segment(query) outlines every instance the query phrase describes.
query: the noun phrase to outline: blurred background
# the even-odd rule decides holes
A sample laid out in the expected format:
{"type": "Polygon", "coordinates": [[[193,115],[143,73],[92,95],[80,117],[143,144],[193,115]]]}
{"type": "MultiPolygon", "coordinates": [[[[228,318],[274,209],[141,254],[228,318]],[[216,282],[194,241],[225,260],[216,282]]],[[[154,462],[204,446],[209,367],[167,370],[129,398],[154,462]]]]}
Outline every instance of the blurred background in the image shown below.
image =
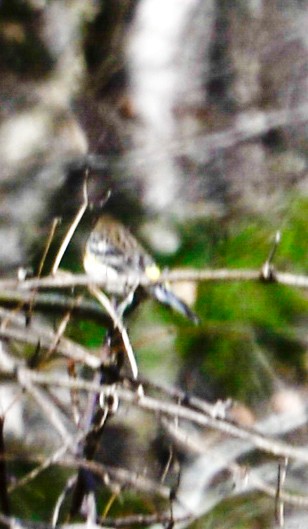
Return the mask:
{"type": "MultiPolygon", "coordinates": [[[[261,268],[271,250],[277,229],[283,235],[274,261],[279,270],[308,274],[308,176],[307,172],[308,60],[308,2],[304,0],[130,0],[0,0],[0,200],[0,270],[2,277],[14,276],[19,266],[37,268],[54,216],[63,219],[52,246],[54,252],[82,202],[82,186],[87,169],[91,206],[73,239],[62,266],[74,271],[81,271],[83,245],[108,190],[112,195],[103,209],[121,220],[136,234],[163,267],[218,268],[261,268]]],[[[249,426],[272,413],[304,405],[307,391],[307,292],[277,285],[230,283],[178,284],[177,293],[193,305],[203,321],[197,329],[150,301],[140,308],[129,325],[142,374],[159,381],[175,384],[210,400],[232,398],[240,402],[238,420],[249,426]]],[[[221,512],[215,513],[220,527],[267,527],[271,505],[259,500],[255,511],[246,511],[242,503],[225,504],[226,512],[239,512],[243,525],[231,516],[223,522],[221,512]]],[[[92,327],[79,324],[68,329],[72,336],[94,348],[100,341],[92,327]]],[[[49,272],[53,252],[44,271],[49,272]]]]}

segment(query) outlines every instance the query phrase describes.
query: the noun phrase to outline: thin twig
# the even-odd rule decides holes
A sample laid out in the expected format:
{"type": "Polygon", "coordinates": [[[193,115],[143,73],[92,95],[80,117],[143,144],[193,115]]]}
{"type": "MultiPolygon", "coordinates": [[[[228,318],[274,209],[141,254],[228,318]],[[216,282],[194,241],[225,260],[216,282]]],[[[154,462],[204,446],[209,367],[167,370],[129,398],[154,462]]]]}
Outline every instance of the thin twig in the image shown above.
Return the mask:
{"type": "MultiPolygon", "coordinates": [[[[28,473],[9,486],[8,490],[10,493],[19,488],[27,484],[33,480],[41,473],[48,468],[58,462],[60,458],[62,458],[68,449],[72,450],[73,448],[71,444],[71,439],[65,441],[63,445],[50,456],[46,458],[41,463],[28,473]]],[[[82,438],[80,435],[75,442],[75,447],[82,438]]],[[[27,459],[29,460],[29,456],[27,459]]],[[[33,459],[30,460],[33,461],[33,459]]]]}
{"type": "Polygon", "coordinates": [[[52,528],[55,528],[58,522],[59,517],[61,508],[67,495],[73,488],[76,482],[77,476],[72,476],[74,477],[69,478],[64,488],[59,496],[57,500],[53,511],[52,520],[52,528]]]}
{"type": "Polygon", "coordinates": [[[286,477],[287,468],[288,464],[288,459],[285,457],[284,461],[279,463],[278,467],[277,486],[275,498],[275,517],[279,527],[284,527],[284,503],[282,495],[283,495],[283,487],[286,477]]]}
{"type": "Polygon", "coordinates": [[[42,272],[46,259],[49,250],[53,239],[54,237],[55,231],[60,221],[60,218],[56,217],[58,218],[53,219],[52,225],[45,246],[43,254],[40,261],[37,273],[37,277],[41,277],[42,272]]]}
{"type": "MultiPolygon", "coordinates": [[[[86,319],[97,322],[105,326],[110,325],[110,318],[102,308],[100,304],[88,299],[83,299],[76,305],[76,298],[68,295],[57,293],[41,293],[36,293],[33,305],[38,311],[48,314],[56,314],[70,311],[76,317],[86,319]]],[[[2,321],[1,322],[2,327],[15,320],[17,314],[21,314],[24,325],[26,320],[24,313],[20,311],[20,307],[31,302],[33,295],[31,291],[9,290],[2,290],[0,293],[0,308],[2,321]],[[15,307],[17,303],[19,305],[18,310],[3,312],[6,310],[2,307],[15,307]]]]}
{"type": "Polygon", "coordinates": [[[0,416],[0,499],[1,511],[6,515],[10,515],[10,503],[8,493],[8,480],[5,454],[4,431],[3,433],[4,427],[4,416],[0,416]]]}
{"type": "MultiPolygon", "coordinates": [[[[244,483],[244,489],[247,489],[249,485],[253,488],[261,492],[274,499],[277,499],[277,487],[265,483],[253,470],[234,462],[227,461],[228,452],[224,458],[223,453],[215,451],[215,447],[211,447],[210,455],[211,459],[222,463],[222,467],[229,471],[233,476],[231,489],[234,489],[234,481],[238,482],[240,478],[242,485],[240,489],[242,492],[244,483]]],[[[178,445],[194,454],[203,454],[209,451],[209,447],[205,446],[204,440],[200,435],[189,433],[179,427],[175,427],[171,422],[166,420],[163,423],[167,432],[178,445]]],[[[299,507],[308,507],[308,496],[285,492],[280,486],[279,497],[280,501],[299,507]]]]}
{"type": "Polygon", "coordinates": [[[55,275],[59,267],[66,250],[80,222],[88,206],[88,193],[87,188],[88,172],[87,170],[85,177],[83,187],[83,202],[76,215],[60,246],[59,250],[56,257],[51,271],[51,275],[55,275]]]}
{"type": "Polygon", "coordinates": [[[173,450],[173,446],[169,446],[169,451],[168,458],[162,473],[160,480],[161,483],[164,483],[169,472],[174,455],[173,450]]]}
{"type": "MultiPolygon", "coordinates": [[[[32,344],[35,348],[39,342],[41,347],[48,350],[54,343],[54,334],[53,332],[41,329],[17,328],[12,328],[0,329],[0,338],[15,340],[23,343],[32,344]]],[[[87,365],[93,369],[98,369],[101,365],[101,360],[97,357],[88,352],[88,350],[80,345],[71,341],[71,340],[62,337],[57,344],[57,353],[69,358],[76,362],[80,362],[87,365]]]]}
{"type": "MultiPolygon", "coordinates": [[[[226,420],[213,418],[203,413],[187,407],[182,404],[180,405],[153,398],[145,395],[141,392],[139,393],[117,386],[116,391],[119,401],[123,401],[153,413],[189,421],[198,425],[221,431],[233,437],[248,441],[254,446],[259,449],[275,456],[287,457],[304,462],[308,463],[308,453],[305,447],[297,447],[269,437],[262,434],[255,430],[246,429],[226,420]]],[[[27,370],[24,368],[18,368],[26,371],[26,375],[35,383],[46,385],[54,385],[60,387],[82,389],[103,394],[106,387],[81,380],[69,379],[27,370]]]]}
{"type": "Polygon", "coordinates": [[[145,476],[131,470],[114,466],[102,464],[95,461],[91,461],[86,459],[66,457],[58,461],[58,464],[67,467],[74,467],[83,468],[92,472],[101,478],[106,486],[113,488],[116,483],[124,487],[131,487],[142,492],[157,495],[164,499],[168,499],[170,495],[170,488],[164,485],[162,485],[150,479],[145,476]]]}
{"type": "MultiPolygon", "coordinates": [[[[118,528],[129,528],[138,525],[146,527],[159,524],[163,526],[171,522],[170,511],[169,513],[155,514],[137,514],[119,518],[99,518],[99,522],[105,527],[118,528]]],[[[188,514],[183,516],[174,516],[172,520],[175,523],[186,522],[190,520],[191,516],[188,514]]]]}
{"type": "Polygon", "coordinates": [[[42,390],[34,385],[28,377],[22,376],[23,371],[20,370],[19,382],[23,388],[25,388],[30,395],[31,395],[42,410],[46,419],[51,423],[61,438],[64,443],[70,442],[68,443],[72,448],[74,445],[74,437],[70,433],[68,429],[65,424],[65,418],[60,411],[45,394],[42,390]]]}
{"type": "Polygon", "coordinates": [[[270,250],[268,257],[265,262],[262,268],[263,278],[264,280],[268,280],[268,281],[272,280],[272,277],[274,273],[274,268],[272,262],[273,264],[274,257],[277,251],[278,246],[281,240],[281,235],[280,231],[277,231],[275,235],[274,241],[271,249],[270,250]]]}
{"type": "MultiPolygon", "coordinates": [[[[15,307],[14,313],[18,313],[23,309],[25,304],[27,304],[26,311],[26,324],[30,321],[34,305],[35,305],[35,300],[37,293],[37,289],[31,293],[31,295],[28,300],[23,299],[19,299],[17,307],[15,307]]],[[[45,261],[55,232],[56,227],[59,221],[59,217],[53,220],[53,221],[47,241],[44,250],[43,254],[40,261],[36,278],[40,278],[45,261]]],[[[7,321],[6,317],[1,323],[2,329],[9,323],[10,317],[7,321]]]]}
{"type": "MultiPolygon", "coordinates": [[[[151,515],[141,514],[131,515],[126,517],[116,518],[109,518],[103,519],[99,518],[97,524],[91,524],[91,529],[101,529],[105,527],[109,527],[117,529],[125,528],[129,528],[136,525],[141,525],[143,528],[153,524],[160,524],[164,525],[170,521],[170,513],[163,513],[161,514],[149,514],[151,515]]],[[[54,525],[51,523],[44,523],[31,520],[23,520],[10,517],[0,513],[0,524],[6,529],[53,529],[54,525]]],[[[83,529],[87,526],[83,523],[76,523],[70,524],[66,523],[60,525],[61,529],[83,529]]],[[[190,515],[174,517],[174,522],[184,522],[190,520],[190,515]]]]}
{"type": "MultiPolygon", "coordinates": [[[[70,391],[70,396],[72,408],[72,414],[74,421],[75,425],[77,426],[79,425],[81,420],[80,409],[80,399],[78,394],[76,390],[72,389],[70,391]]],[[[76,365],[74,361],[70,359],[67,363],[67,369],[68,375],[72,378],[76,378],[76,368],[75,370],[76,365]]]]}
{"type": "MultiPolygon", "coordinates": [[[[56,349],[58,344],[60,340],[63,336],[65,332],[67,326],[71,318],[72,314],[72,310],[70,310],[66,312],[61,321],[55,334],[53,342],[47,352],[44,358],[45,361],[51,356],[56,349]]],[[[82,300],[82,296],[78,296],[75,301],[75,305],[78,306],[82,300]]]]}
{"type": "Polygon", "coordinates": [[[107,296],[99,289],[95,285],[89,286],[89,290],[96,298],[102,305],[106,310],[114,322],[114,326],[118,329],[121,335],[127,356],[130,366],[133,378],[136,379],[138,376],[138,368],[133,350],[128,336],[127,331],[123,324],[114,307],[107,296]]]}
{"type": "Polygon", "coordinates": [[[104,507],[103,513],[101,517],[101,520],[104,520],[107,516],[110,511],[111,508],[115,501],[118,497],[119,496],[119,492],[118,491],[114,491],[111,495],[109,499],[104,507]]]}

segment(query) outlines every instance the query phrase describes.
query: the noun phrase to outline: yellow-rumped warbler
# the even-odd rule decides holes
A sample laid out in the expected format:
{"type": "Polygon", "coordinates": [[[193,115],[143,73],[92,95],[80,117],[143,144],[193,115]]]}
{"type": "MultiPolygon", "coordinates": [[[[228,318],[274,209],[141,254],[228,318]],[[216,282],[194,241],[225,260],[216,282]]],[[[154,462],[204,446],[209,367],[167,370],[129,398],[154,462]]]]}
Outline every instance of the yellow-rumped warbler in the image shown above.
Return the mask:
{"type": "Polygon", "coordinates": [[[145,293],[184,315],[195,323],[199,321],[198,317],[192,312],[190,308],[171,291],[167,284],[155,283],[159,279],[161,272],[153,259],[123,225],[109,216],[104,215],[97,222],[87,241],[83,260],[85,271],[96,280],[106,279],[105,289],[107,293],[123,299],[135,288],[139,289],[140,279],[145,276],[154,284],[141,288],[145,293]]]}

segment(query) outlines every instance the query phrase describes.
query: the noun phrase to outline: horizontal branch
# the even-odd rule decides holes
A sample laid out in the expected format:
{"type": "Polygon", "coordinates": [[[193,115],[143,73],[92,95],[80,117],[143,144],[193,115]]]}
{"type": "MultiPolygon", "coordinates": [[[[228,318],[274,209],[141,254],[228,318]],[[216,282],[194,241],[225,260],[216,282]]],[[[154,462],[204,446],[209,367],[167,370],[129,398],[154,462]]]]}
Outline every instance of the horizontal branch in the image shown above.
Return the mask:
{"type": "MultiPolygon", "coordinates": [[[[307,463],[308,463],[308,452],[306,448],[292,446],[286,443],[271,438],[260,433],[256,430],[247,430],[228,421],[214,417],[188,407],[182,404],[176,404],[141,394],[130,390],[117,387],[115,393],[120,400],[156,414],[159,413],[165,416],[189,421],[200,426],[218,430],[237,438],[248,441],[257,448],[274,456],[287,457],[307,463]]],[[[52,385],[65,388],[78,389],[99,393],[104,391],[104,386],[81,380],[57,377],[24,369],[19,370],[21,381],[23,377],[29,377],[33,383],[37,383],[45,385],[52,385]]]]}
{"type": "MultiPolygon", "coordinates": [[[[198,270],[194,269],[175,269],[171,271],[163,271],[157,282],[162,283],[166,281],[173,283],[185,281],[196,282],[267,282],[303,288],[308,288],[308,276],[289,273],[287,272],[280,272],[276,269],[263,266],[260,270],[218,269],[217,270],[205,269],[198,270]]],[[[40,278],[27,279],[22,281],[11,279],[5,279],[0,281],[0,299],[5,296],[6,289],[12,292],[31,291],[45,289],[66,289],[76,287],[83,287],[93,285],[93,278],[85,274],[60,273],[54,276],[47,276],[40,278]]],[[[131,285],[135,287],[136,283],[146,287],[153,283],[146,277],[135,274],[131,274],[121,278],[127,287],[131,285]]],[[[106,287],[111,290],[114,283],[104,277],[99,280],[95,279],[95,286],[106,287]]]]}
{"type": "Polygon", "coordinates": [[[72,457],[63,457],[62,459],[58,459],[57,464],[68,467],[79,468],[83,468],[91,471],[102,479],[106,486],[112,486],[116,483],[124,488],[131,487],[144,493],[157,495],[166,500],[170,498],[170,489],[165,485],[158,483],[143,475],[124,468],[104,464],[96,461],[72,457]]]}
{"type": "Polygon", "coordinates": [[[260,270],[232,270],[228,269],[208,270],[175,270],[171,271],[167,274],[163,273],[163,277],[170,282],[188,281],[197,282],[243,282],[247,281],[254,282],[264,282],[277,283],[285,285],[304,288],[308,288],[308,276],[280,272],[274,269],[271,269],[270,274],[266,274],[263,266],[260,270]]]}
{"type": "Polygon", "coordinates": [[[98,322],[105,326],[111,323],[111,319],[102,309],[101,305],[91,300],[83,299],[77,303],[75,298],[69,296],[52,293],[45,293],[37,292],[34,294],[30,289],[26,291],[18,289],[2,289],[0,292],[0,306],[11,307],[15,307],[20,305],[26,310],[30,304],[32,309],[34,308],[44,313],[51,314],[58,313],[62,314],[67,311],[71,312],[73,316],[98,322]]]}
{"type": "Polygon", "coordinates": [[[119,399],[137,406],[143,409],[168,416],[190,421],[200,426],[207,427],[218,430],[237,438],[251,442],[253,446],[263,451],[271,454],[275,456],[288,457],[308,463],[308,452],[306,448],[299,447],[295,447],[283,442],[277,441],[261,434],[256,431],[247,430],[228,421],[209,416],[181,405],[170,403],[143,395],[137,397],[135,393],[124,389],[120,388],[116,390],[119,399]]]}
{"type": "MultiPolygon", "coordinates": [[[[49,349],[54,346],[54,341],[55,335],[53,332],[41,329],[35,329],[27,327],[19,328],[15,327],[0,327],[0,338],[4,338],[31,345],[35,348],[39,344],[40,347],[44,349],[49,349]]],[[[94,355],[89,353],[87,349],[67,338],[61,337],[56,344],[56,352],[77,362],[83,363],[93,369],[98,369],[101,364],[101,359],[94,355]]],[[[0,371],[6,372],[4,367],[3,369],[0,361],[0,371]]],[[[1,354],[3,357],[4,353],[2,350],[1,354]]],[[[13,362],[12,356],[10,359],[13,362]]]]}
{"type": "Polygon", "coordinates": [[[172,527],[171,523],[176,524],[182,522],[188,522],[192,518],[191,514],[180,516],[176,516],[168,512],[166,513],[158,514],[134,514],[121,517],[113,518],[107,518],[103,517],[99,518],[99,522],[103,527],[120,528],[129,528],[136,525],[139,525],[143,527],[146,527],[159,524],[163,527],[172,527]]]}
{"type": "MultiPolygon", "coordinates": [[[[101,529],[105,527],[118,528],[127,528],[138,525],[143,527],[155,524],[159,524],[167,527],[171,522],[176,523],[184,522],[189,520],[191,516],[171,516],[170,512],[163,514],[144,514],[128,515],[123,517],[111,518],[107,518],[103,517],[99,519],[97,524],[91,523],[90,527],[93,529],[101,529]]],[[[22,520],[0,514],[0,524],[6,529],[55,529],[52,524],[38,522],[31,520],[22,520]]],[[[88,525],[85,523],[66,523],[56,526],[60,529],[85,529],[88,525]]]]}

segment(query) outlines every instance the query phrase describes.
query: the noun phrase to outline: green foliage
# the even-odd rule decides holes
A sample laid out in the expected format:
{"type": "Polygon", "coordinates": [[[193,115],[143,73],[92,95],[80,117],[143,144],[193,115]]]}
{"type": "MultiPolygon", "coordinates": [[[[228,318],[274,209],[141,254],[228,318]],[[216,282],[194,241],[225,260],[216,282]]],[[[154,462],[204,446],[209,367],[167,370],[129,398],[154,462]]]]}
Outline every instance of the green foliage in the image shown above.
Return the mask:
{"type": "Polygon", "coordinates": [[[222,527],[225,529],[246,529],[259,528],[257,529],[272,527],[274,515],[273,512],[273,503],[271,499],[256,493],[252,494],[240,495],[224,501],[219,504],[208,514],[191,525],[189,529],[206,529],[213,526],[211,521],[215,519],[215,527],[222,527]]]}
{"type": "MultiPolygon", "coordinates": [[[[12,493],[11,498],[12,510],[17,517],[28,519],[34,521],[39,521],[47,517],[51,520],[52,513],[52,509],[56,502],[71,472],[64,469],[59,469],[59,467],[53,467],[41,473],[35,480],[31,480],[29,484],[17,489],[12,493]],[[35,511],[32,509],[35,504],[35,511]]],[[[23,465],[19,462],[14,469],[14,475],[20,477],[27,473],[32,469],[28,463],[23,465]]]]}
{"type": "MultiPolygon", "coordinates": [[[[215,398],[232,396],[249,402],[265,398],[280,376],[293,381],[305,378],[305,348],[300,338],[300,326],[307,309],[307,299],[301,290],[276,284],[245,282],[209,282],[199,285],[196,309],[202,320],[201,326],[192,333],[187,332],[187,326],[180,326],[177,342],[177,349],[182,357],[183,365],[196,365],[205,382],[216,388],[215,398]]],[[[259,220],[246,218],[243,222],[230,222],[227,227],[219,221],[201,221],[183,228],[183,244],[172,264],[179,266],[185,265],[193,268],[260,269],[267,259],[272,247],[276,228],[267,219],[259,220]]],[[[273,265],[279,269],[295,273],[306,273],[307,268],[308,230],[307,226],[308,200],[295,201],[286,221],[282,223],[282,238],[275,255],[273,265]]]]}
{"type": "Polygon", "coordinates": [[[70,333],[76,342],[91,348],[95,348],[101,346],[103,342],[105,334],[105,329],[100,325],[90,321],[83,320],[76,323],[71,329],[70,333]]]}

